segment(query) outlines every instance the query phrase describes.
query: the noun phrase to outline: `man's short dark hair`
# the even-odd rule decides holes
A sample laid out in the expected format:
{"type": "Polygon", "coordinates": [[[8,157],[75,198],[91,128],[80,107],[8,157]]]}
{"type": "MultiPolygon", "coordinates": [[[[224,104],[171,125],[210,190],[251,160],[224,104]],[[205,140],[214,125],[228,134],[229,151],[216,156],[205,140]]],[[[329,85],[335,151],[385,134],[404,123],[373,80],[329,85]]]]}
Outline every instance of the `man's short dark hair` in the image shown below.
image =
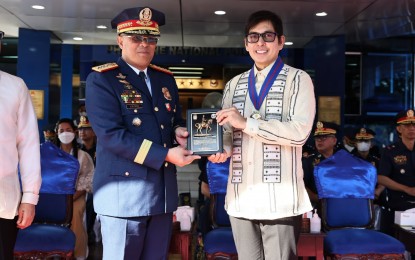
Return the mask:
{"type": "Polygon", "coordinates": [[[264,21],[268,21],[273,25],[274,29],[277,34],[279,39],[283,34],[283,26],[281,18],[276,14],[270,11],[264,10],[263,10],[252,13],[249,17],[245,27],[245,34],[246,36],[249,32],[251,28],[264,21]]]}

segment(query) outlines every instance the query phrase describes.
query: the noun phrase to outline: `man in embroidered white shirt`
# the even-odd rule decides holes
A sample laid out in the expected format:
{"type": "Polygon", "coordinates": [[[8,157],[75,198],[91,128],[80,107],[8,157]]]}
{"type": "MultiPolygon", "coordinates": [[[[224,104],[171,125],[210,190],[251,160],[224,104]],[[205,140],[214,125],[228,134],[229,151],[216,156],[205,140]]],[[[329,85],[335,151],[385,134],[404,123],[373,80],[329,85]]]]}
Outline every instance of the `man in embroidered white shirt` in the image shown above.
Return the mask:
{"type": "Polygon", "coordinates": [[[252,69],[235,77],[228,82],[224,90],[223,107],[217,114],[217,120],[224,128],[224,148],[226,152],[213,155],[208,158],[211,162],[223,162],[227,156],[232,156],[225,206],[231,220],[232,229],[239,259],[296,259],[296,243],[299,236],[302,214],[312,209],[303,180],[303,171],[301,161],[303,145],[309,136],[315,115],[315,101],[313,84],[308,74],[301,70],[286,65],[278,55],[285,42],[281,18],[269,11],[257,11],[249,17],[245,30],[245,46],[255,64],[252,69]]]}
{"type": "MultiPolygon", "coordinates": [[[[13,250],[17,235],[18,229],[23,229],[31,225],[35,214],[35,206],[38,201],[41,182],[40,165],[40,151],[39,136],[37,120],[28,89],[23,80],[0,70],[0,117],[3,121],[0,125],[0,260],[8,260],[13,259],[13,250]],[[21,183],[22,189],[20,188],[19,175],[21,183]]],[[[0,46],[4,33],[0,30],[0,46]]]]}

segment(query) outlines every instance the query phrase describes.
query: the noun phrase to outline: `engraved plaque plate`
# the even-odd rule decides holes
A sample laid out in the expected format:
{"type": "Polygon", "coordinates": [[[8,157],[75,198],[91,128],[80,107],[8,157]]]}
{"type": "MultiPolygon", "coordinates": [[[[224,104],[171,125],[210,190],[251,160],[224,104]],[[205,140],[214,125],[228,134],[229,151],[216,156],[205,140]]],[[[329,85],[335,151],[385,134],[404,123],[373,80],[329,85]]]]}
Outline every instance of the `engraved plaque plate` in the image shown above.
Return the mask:
{"type": "Polygon", "coordinates": [[[216,119],[216,113],[219,109],[189,109],[187,112],[187,129],[189,133],[189,138],[187,144],[187,149],[192,151],[196,154],[206,156],[219,152],[223,152],[222,131],[222,126],[219,125],[216,119]]]}

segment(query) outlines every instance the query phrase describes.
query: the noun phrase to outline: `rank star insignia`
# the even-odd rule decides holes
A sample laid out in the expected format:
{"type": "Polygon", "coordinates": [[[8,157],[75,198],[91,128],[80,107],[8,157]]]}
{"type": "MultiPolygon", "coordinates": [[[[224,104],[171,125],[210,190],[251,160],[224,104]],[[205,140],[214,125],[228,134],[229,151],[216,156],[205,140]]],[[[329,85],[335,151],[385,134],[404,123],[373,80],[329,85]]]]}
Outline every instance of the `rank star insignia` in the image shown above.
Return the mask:
{"type": "Polygon", "coordinates": [[[252,118],[256,120],[260,119],[261,117],[260,113],[258,111],[254,111],[251,115],[251,119],[252,118]]]}
{"type": "Polygon", "coordinates": [[[142,122],[140,118],[137,117],[133,119],[132,124],[135,126],[140,126],[142,122]]]}

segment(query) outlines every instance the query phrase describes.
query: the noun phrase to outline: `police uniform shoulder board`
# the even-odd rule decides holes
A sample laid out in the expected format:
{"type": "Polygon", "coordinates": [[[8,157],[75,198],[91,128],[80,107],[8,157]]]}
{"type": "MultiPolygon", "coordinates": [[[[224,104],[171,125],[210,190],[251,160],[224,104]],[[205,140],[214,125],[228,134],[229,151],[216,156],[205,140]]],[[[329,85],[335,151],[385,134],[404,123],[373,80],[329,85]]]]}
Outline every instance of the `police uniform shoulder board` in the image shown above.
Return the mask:
{"type": "Polygon", "coordinates": [[[104,72],[115,69],[119,67],[118,64],[117,64],[113,62],[114,63],[108,63],[101,65],[93,67],[92,66],[92,70],[99,72],[104,72]]]}
{"type": "Polygon", "coordinates": [[[149,67],[155,70],[171,75],[173,75],[173,72],[167,69],[157,66],[153,64],[150,64],[149,67]]]}

